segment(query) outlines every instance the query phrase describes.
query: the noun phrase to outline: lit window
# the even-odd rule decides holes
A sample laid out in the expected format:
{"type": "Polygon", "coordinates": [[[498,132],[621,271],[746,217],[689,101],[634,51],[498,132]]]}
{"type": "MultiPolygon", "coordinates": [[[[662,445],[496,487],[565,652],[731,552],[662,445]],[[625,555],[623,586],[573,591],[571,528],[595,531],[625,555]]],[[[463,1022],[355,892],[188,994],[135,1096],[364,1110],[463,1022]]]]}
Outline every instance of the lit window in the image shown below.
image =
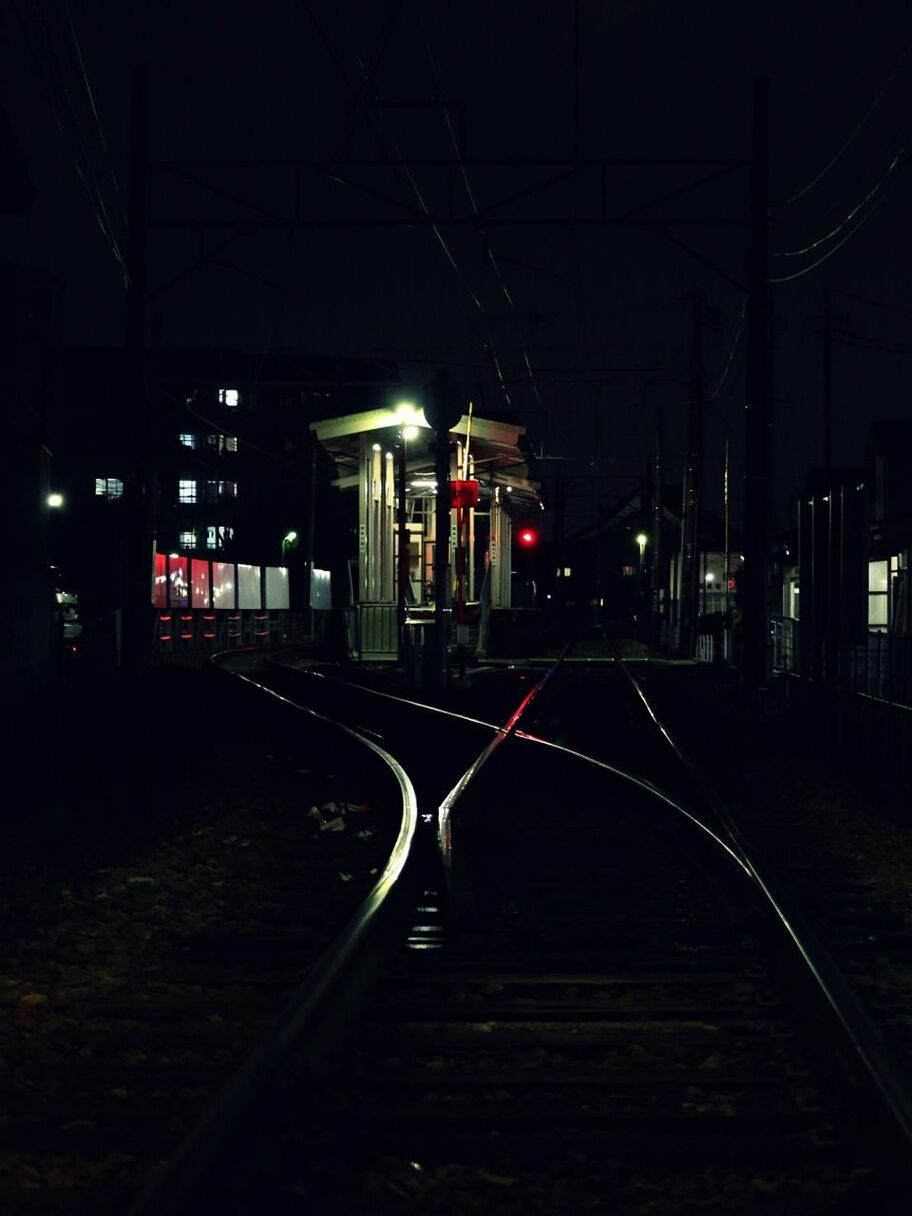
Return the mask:
{"type": "Polygon", "coordinates": [[[191,549],[196,547],[197,541],[197,533],[193,530],[184,530],[179,533],[179,547],[186,549],[191,549]]]}
{"type": "Polygon", "coordinates": [[[237,452],[238,448],[238,441],[236,436],[222,435],[219,438],[219,452],[237,452]]]}
{"type": "Polygon", "coordinates": [[[210,549],[223,549],[228,541],[232,540],[234,535],[234,528],[226,525],[207,526],[206,537],[206,547],[210,549]]]}
{"type": "Polygon", "coordinates": [[[191,433],[181,433],[179,436],[179,441],[181,445],[191,449],[197,448],[197,440],[195,435],[191,433]]]}
{"type": "Polygon", "coordinates": [[[216,502],[235,498],[237,494],[237,483],[233,481],[225,481],[207,480],[204,484],[204,502],[216,502]]]}
{"type": "Polygon", "coordinates": [[[123,482],[120,478],[108,477],[106,478],[95,478],[95,495],[111,499],[121,498],[123,494],[123,482]]]}
{"type": "Polygon", "coordinates": [[[197,499],[197,484],[195,480],[185,479],[180,479],[178,485],[180,503],[196,503],[197,499]]]}
{"type": "Polygon", "coordinates": [[[221,388],[218,391],[218,397],[219,403],[230,408],[237,408],[239,401],[239,394],[237,389],[221,388]]]}
{"type": "Polygon", "coordinates": [[[636,567],[632,565],[624,565],[622,568],[622,577],[634,577],[636,573],[636,567]]]}
{"type": "Polygon", "coordinates": [[[889,578],[890,564],[887,560],[868,562],[868,629],[878,632],[886,632],[889,622],[889,578]]]}
{"type": "Polygon", "coordinates": [[[563,568],[563,577],[567,578],[571,577],[572,573],[572,568],[568,566],[563,568]]]}

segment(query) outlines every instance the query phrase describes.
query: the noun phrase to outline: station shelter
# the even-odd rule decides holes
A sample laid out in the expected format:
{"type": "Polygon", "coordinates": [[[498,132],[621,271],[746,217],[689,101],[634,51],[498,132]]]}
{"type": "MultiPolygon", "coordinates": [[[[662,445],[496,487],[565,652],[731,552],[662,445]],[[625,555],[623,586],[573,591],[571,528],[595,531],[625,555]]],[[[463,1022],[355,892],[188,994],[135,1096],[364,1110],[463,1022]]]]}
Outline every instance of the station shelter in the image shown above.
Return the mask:
{"type": "MultiPolygon", "coordinates": [[[[320,444],[336,463],[338,475],[332,484],[344,492],[358,495],[358,552],[349,559],[351,599],[350,633],[352,656],[366,660],[399,659],[404,636],[417,637],[435,618],[436,503],[439,490],[435,476],[435,434],[418,406],[402,404],[318,421],[310,424],[320,444]],[[408,561],[399,565],[399,531],[407,537],[408,561]],[[400,511],[404,508],[404,529],[400,530],[400,511]]],[[[443,609],[461,626],[458,640],[473,649],[482,649],[490,613],[511,606],[512,518],[529,519],[542,509],[537,483],[529,479],[528,462],[532,455],[524,426],[477,416],[469,409],[450,430],[450,527],[448,600],[443,609]]]]}

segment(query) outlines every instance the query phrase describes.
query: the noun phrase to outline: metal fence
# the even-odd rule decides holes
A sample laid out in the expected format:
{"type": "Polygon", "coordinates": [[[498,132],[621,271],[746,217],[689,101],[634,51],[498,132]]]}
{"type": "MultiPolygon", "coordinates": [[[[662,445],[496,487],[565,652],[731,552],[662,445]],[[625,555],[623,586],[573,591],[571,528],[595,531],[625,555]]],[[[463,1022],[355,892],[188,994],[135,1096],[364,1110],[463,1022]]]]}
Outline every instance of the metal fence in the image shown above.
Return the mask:
{"type": "MultiPolygon", "coordinates": [[[[912,637],[871,631],[862,642],[842,649],[838,657],[838,686],[845,691],[863,694],[894,704],[912,707],[912,637]]],[[[771,622],[772,659],[773,673],[781,675],[801,675],[797,619],[774,617],[771,622]]]]}
{"type": "Polygon", "coordinates": [[[181,651],[211,651],[239,646],[259,645],[264,646],[305,640],[308,636],[306,614],[284,610],[228,610],[212,611],[175,608],[156,610],[153,631],[153,651],[156,657],[181,651]]]}

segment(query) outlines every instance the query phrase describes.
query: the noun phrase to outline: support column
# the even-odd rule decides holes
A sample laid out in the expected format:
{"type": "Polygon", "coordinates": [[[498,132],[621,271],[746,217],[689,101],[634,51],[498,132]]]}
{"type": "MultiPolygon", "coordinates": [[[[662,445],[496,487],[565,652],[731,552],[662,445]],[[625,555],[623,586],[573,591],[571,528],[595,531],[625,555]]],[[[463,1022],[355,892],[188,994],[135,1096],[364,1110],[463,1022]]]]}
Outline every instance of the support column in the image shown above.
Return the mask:
{"type": "Polygon", "coordinates": [[[769,615],[768,594],[771,340],[771,305],[768,283],[768,233],[769,211],[768,184],[769,138],[769,80],[754,81],[750,202],[751,241],[748,262],[749,271],[745,461],[743,650],[743,687],[748,697],[762,692],[767,685],[769,662],[769,615]]]}

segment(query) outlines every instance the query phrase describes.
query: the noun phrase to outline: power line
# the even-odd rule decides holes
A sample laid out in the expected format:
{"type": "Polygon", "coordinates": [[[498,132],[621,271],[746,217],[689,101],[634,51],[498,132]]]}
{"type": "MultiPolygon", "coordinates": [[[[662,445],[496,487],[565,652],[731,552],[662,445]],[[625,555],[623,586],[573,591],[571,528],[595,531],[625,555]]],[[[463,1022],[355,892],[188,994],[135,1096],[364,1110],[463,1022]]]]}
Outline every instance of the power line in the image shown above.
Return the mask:
{"type": "Polygon", "coordinates": [[[886,196],[881,194],[870,209],[848,233],[832,248],[815,261],[801,270],[789,275],[768,277],[765,281],[771,283],[779,283],[797,280],[812,271],[825,262],[843,246],[853,236],[858,232],[877,209],[886,196]]]}
{"type": "Polygon", "coordinates": [[[735,327],[734,334],[726,363],[716,387],[707,399],[707,404],[711,404],[719,393],[728,375],[731,368],[740,337],[741,330],[745,315],[748,298],[745,294],[739,317],[735,327]]]}
{"type": "MultiPolygon", "coordinates": [[[[529,357],[521,324],[515,316],[516,309],[515,304],[505,282],[486,229],[482,227],[482,235],[485,242],[488,256],[505,299],[513,312],[525,364],[533,392],[538,404],[542,404],[541,398],[529,357]]],[[[443,113],[447,127],[473,213],[478,217],[479,211],[449,113],[448,107],[444,104],[443,113]]],[[[419,20],[431,70],[433,85],[439,92],[439,78],[426,24],[423,13],[419,13],[419,20]]]]}
{"type": "Polygon", "coordinates": [[[79,40],[77,35],[68,0],[64,0],[64,6],[69,29],[79,66],[81,76],[89,102],[96,127],[103,150],[109,161],[109,171],[116,193],[120,194],[120,188],[114,168],[111,162],[110,153],[95,101],[94,94],[90,84],[79,40]]]}
{"type": "MultiPolygon", "coordinates": [[[[306,11],[346,88],[352,95],[358,108],[364,109],[363,101],[349,79],[343,65],[317,17],[309,0],[301,0],[306,11]]],[[[480,299],[472,288],[450,249],[437,224],[432,222],[430,226],[439,246],[477,311],[485,317],[486,311],[480,299]]],[[[424,215],[430,217],[431,213],[409,167],[406,163],[389,123],[381,111],[380,117],[398,162],[398,167],[404,174],[424,215]]],[[[498,380],[508,406],[513,407],[502,373],[499,358],[489,334],[485,334],[485,344],[491,354],[498,380]]],[[[372,133],[382,147],[384,142],[382,134],[377,131],[365,109],[365,118],[372,133]]],[[[367,81],[368,75],[362,61],[356,54],[362,78],[367,81]]],[[[391,7],[388,28],[391,33],[394,14],[391,7]]]]}
{"type": "Polygon", "coordinates": [[[862,129],[881,101],[908,55],[911,43],[907,43],[903,52],[874,101],[837,152],[825,166],[801,189],[790,196],[778,205],[785,206],[798,200],[810,191],[840,159],[862,129]]]}
{"type": "Polygon", "coordinates": [[[72,158],[77,175],[87,194],[100,229],[127,279],[126,263],[95,172],[91,155],[83,136],[78,116],[66,86],[63,74],[52,45],[49,27],[36,0],[26,0],[18,14],[30,55],[45,83],[53,117],[59,132],[70,144],[72,158]],[[29,28],[30,24],[36,27],[41,50],[36,50],[29,28]],[[61,107],[66,117],[66,126],[61,116],[61,107]]]}
{"type": "Polygon", "coordinates": [[[897,169],[906,165],[903,159],[908,150],[908,144],[898,151],[892,160],[887,170],[860,202],[856,205],[836,227],[804,248],[773,253],[774,257],[792,257],[801,256],[811,252],[837,235],[887,183],[897,169]]]}

